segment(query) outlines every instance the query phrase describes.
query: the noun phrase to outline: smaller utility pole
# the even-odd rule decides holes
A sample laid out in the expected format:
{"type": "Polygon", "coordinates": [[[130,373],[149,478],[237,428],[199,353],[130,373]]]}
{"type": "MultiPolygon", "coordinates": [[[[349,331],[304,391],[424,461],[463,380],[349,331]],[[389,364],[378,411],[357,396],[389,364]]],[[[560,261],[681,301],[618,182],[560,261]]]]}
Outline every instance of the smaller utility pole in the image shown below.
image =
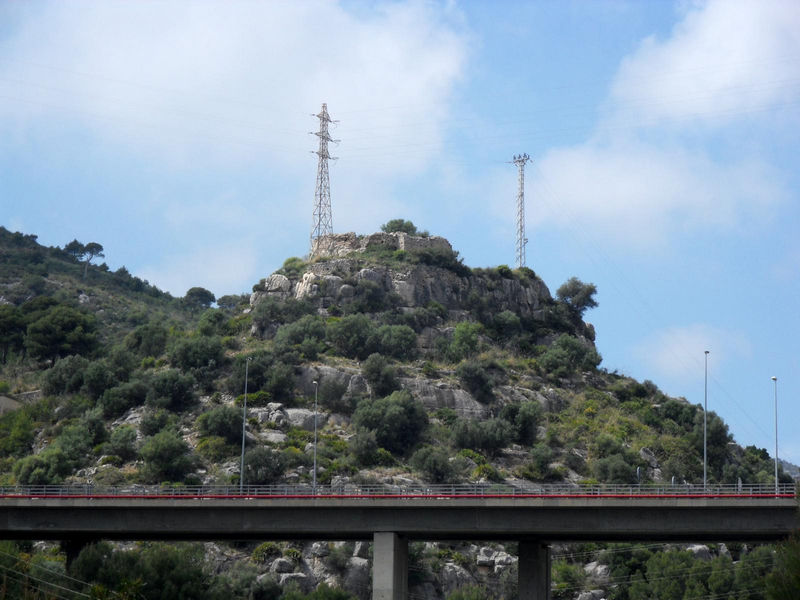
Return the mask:
{"type": "Polygon", "coordinates": [[[518,167],[518,182],[517,205],[516,230],[516,267],[519,268],[526,266],[526,247],[528,240],[525,236],[525,221],[524,198],[524,172],[525,164],[532,159],[526,154],[515,155],[512,162],[518,167]]]}

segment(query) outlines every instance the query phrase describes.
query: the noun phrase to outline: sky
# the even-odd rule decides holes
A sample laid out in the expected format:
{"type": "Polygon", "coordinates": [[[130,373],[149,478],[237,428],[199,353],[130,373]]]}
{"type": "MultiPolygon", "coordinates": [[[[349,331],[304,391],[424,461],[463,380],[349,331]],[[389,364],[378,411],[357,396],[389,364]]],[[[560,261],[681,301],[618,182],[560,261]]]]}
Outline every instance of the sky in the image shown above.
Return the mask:
{"type": "Polygon", "coordinates": [[[111,270],[122,267],[178,297],[196,285],[220,295],[246,292],[290,257],[308,254],[315,188],[318,112],[325,101],[334,123],[330,175],[334,231],[370,234],[391,218],[404,218],[450,241],[470,267],[514,265],[517,176],[513,155],[530,154],[525,176],[527,263],[553,291],[573,275],[597,286],[598,307],[589,311],[605,369],[656,383],[665,393],[703,404],[708,354],[708,408],[723,416],[738,442],[774,450],[777,390],[779,457],[800,464],[800,319],[800,4],[793,0],[627,1],[395,1],[211,2],[82,0],[76,2],[0,1],[0,225],[62,247],[74,238],[101,243],[111,270]]]}

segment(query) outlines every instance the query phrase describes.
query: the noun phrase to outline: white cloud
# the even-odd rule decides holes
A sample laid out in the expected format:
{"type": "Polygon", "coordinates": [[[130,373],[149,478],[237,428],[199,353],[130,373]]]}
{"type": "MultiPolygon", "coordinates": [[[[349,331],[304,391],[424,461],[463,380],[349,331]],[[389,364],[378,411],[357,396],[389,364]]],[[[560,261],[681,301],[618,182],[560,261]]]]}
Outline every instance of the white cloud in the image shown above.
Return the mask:
{"type": "Polygon", "coordinates": [[[537,209],[531,213],[534,222],[571,226],[575,224],[591,225],[592,230],[617,245],[657,248],[677,234],[705,227],[728,230],[743,226],[751,227],[772,217],[772,206],[786,197],[779,173],[756,158],[729,163],[718,162],[699,152],[676,146],[669,147],[628,140],[606,144],[594,141],[577,146],[552,150],[541,159],[531,177],[532,197],[536,199],[537,209]]]}
{"type": "MultiPolygon", "coordinates": [[[[534,223],[587,230],[604,243],[620,247],[658,250],[687,233],[737,232],[771,221],[778,206],[789,198],[786,179],[760,150],[771,146],[766,136],[753,143],[760,130],[752,127],[752,117],[747,111],[769,108],[785,100],[800,101],[800,11],[794,1],[755,2],[739,0],[714,0],[692,4],[666,40],[647,38],[633,54],[623,60],[613,82],[605,116],[598,123],[594,134],[583,144],[551,150],[539,160],[532,175],[533,196],[541,200],[540,209],[532,213],[534,223]],[[746,122],[747,134],[737,128],[746,122]]],[[[786,125],[783,111],[769,116],[786,125]]]]}
{"type": "Polygon", "coordinates": [[[465,41],[452,22],[450,9],[425,2],[381,3],[358,15],[350,14],[340,3],[319,0],[303,2],[237,3],[123,2],[49,3],[23,21],[22,27],[0,43],[0,80],[4,81],[4,98],[0,100],[0,119],[65,128],[77,124],[90,127],[98,137],[162,155],[181,164],[245,157],[304,164],[317,139],[307,134],[318,125],[311,116],[325,100],[333,117],[342,120],[338,133],[348,141],[341,153],[362,159],[412,141],[423,144],[418,151],[388,165],[392,169],[419,169],[437,149],[442,133],[438,126],[414,133],[404,125],[410,121],[434,121],[446,112],[451,89],[460,76],[465,58],[465,41]]]}
{"type": "Polygon", "coordinates": [[[645,39],[636,52],[622,63],[612,88],[615,111],[626,120],[635,115],[658,119],[712,122],[726,122],[747,111],[767,109],[775,104],[800,99],[800,59],[800,11],[795,0],[714,0],[687,4],[688,9],[683,19],[676,25],[668,39],[661,41],[652,36],[645,39]]]}
{"type": "Polygon", "coordinates": [[[751,345],[748,339],[741,333],[701,324],[694,324],[686,326],[670,328],[653,334],[648,339],[641,342],[636,350],[641,359],[660,375],[686,381],[696,379],[703,369],[704,351],[709,349],[709,372],[720,368],[727,361],[737,358],[747,358],[751,353],[751,345]]]}

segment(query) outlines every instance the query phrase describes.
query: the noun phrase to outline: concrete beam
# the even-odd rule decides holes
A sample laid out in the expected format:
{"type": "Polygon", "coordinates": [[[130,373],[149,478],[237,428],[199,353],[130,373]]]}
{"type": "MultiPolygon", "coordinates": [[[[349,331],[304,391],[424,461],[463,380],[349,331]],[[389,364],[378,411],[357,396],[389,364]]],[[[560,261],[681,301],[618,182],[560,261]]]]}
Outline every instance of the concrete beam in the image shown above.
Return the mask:
{"type": "Polygon", "coordinates": [[[551,576],[551,559],[549,545],[533,541],[520,541],[519,546],[518,579],[518,594],[519,600],[550,600],[551,576]]]}
{"type": "Polygon", "coordinates": [[[408,596],[408,541],[394,532],[376,532],[374,536],[373,555],[373,600],[406,600],[408,596]]]}

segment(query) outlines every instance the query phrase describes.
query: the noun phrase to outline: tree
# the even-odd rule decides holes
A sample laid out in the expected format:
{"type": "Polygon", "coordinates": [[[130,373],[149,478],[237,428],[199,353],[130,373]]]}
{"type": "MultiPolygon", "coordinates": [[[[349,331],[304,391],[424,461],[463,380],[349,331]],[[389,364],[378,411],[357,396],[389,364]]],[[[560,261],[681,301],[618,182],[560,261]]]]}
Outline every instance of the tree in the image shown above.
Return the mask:
{"type": "Polygon", "coordinates": [[[362,427],[375,431],[378,444],[391,452],[398,453],[405,453],[416,444],[428,422],[427,414],[421,404],[413,398],[408,391],[403,390],[394,392],[385,398],[375,400],[365,399],[360,402],[353,416],[353,422],[356,427],[362,427]]]}
{"type": "Polygon", "coordinates": [[[23,315],[18,308],[12,305],[0,305],[0,363],[5,364],[9,351],[20,351],[23,347],[25,328],[25,323],[23,315]]]}
{"type": "Polygon", "coordinates": [[[105,256],[103,252],[104,248],[101,244],[94,242],[90,242],[84,247],[85,263],[85,267],[83,277],[85,279],[88,271],[88,267],[92,259],[96,257],[100,258],[104,258],[105,256]]]}
{"type": "Polygon", "coordinates": [[[94,317],[87,315],[76,309],[63,305],[58,305],[34,322],[29,324],[25,341],[25,345],[29,353],[35,358],[50,359],[54,360],[70,354],[85,354],[94,349],[96,342],[94,317]]]}
{"type": "Polygon", "coordinates": [[[775,557],[775,569],[767,578],[767,595],[770,600],[792,600],[797,598],[797,593],[800,588],[800,536],[796,533],[790,539],[778,545],[775,557]]]}
{"type": "Polygon", "coordinates": [[[594,297],[597,291],[596,286],[590,283],[584,283],[576,277],[572,277],[558,288],[557,292],[557,296],[559,300],[567,305],[576,316],[581,318],[586,309],[599,306],[594,297]]]}
{"type": "Polygon", "coordinates": [[[144,468],[145,478],[150,482],[154,483],[166,480],[179,481],[192,469],[192,462],[189,452],[189,448],[185,441],[174,432],[163,430],[149,439],[140,450],[140,454],[145,463],[144,468]]]}
{"type": "Polygon", "coordinates": [[[257,447],[246,451],[244,461],[245,470],[244,477],[244,483],[248,485],[268,485],[274,483],[279,480],[283,473],[285,468],[285,461],[281,453],[265,447],[257,447]]]}
{"type": "Polygon", "coordinates": [[[86,253],[86,247],[76,239],[75,239],[64,246],[64,252],[73,257],[76,261],[80,261],[86,253]]]}
{"type": "Polygon", "coordinates": [[[213,293],[206,289],[201,287],[191,287],[186,293],[183,299],[184,304],[188,307],[193,314],[199,309],[207,309],[215,301],[215,297],[213,293]]]}
{"type": "Polygon", "coordinates": [[[372,389],[373,394],[378,397],[386,396],[399,387],[396,376],[396,371],[383,356],[377,353],[373,353],[362,363],[362,373],[372,389]]]}
{"type": "Polygon", "coordinates": [[[326,330],[326,336],[328,341],[340,354],[349,358],[357,358],[363,360],[371,353],[371,342],[376,328],[374,324],[365,314],[355,314],[346,316],[329,324],[326,330]]]}
{"type": "Polygon", "coordinates": [[[402,219],[392,219],[381,226],[381,231],[388,233],[403,232],[412,235],[417,235],[418,232],[416,226],[410,221],[402,219]]]}

